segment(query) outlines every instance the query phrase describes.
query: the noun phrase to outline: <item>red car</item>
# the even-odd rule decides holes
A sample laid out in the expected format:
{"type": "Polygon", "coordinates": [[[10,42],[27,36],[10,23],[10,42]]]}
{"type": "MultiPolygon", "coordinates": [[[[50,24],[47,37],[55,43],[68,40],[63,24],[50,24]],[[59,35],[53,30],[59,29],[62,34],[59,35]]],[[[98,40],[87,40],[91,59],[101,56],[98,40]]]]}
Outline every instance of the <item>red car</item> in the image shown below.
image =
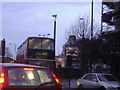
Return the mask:
{"type": "Polygon", "coordinates": [[[8,63],[0,63],[0,90],[47,90],[45,89],[50,90],[62,90],[62,88],[61,84],[59,80],[53,72],[49,69],[44,67],[29,65],[22,64],[8,63]]]}

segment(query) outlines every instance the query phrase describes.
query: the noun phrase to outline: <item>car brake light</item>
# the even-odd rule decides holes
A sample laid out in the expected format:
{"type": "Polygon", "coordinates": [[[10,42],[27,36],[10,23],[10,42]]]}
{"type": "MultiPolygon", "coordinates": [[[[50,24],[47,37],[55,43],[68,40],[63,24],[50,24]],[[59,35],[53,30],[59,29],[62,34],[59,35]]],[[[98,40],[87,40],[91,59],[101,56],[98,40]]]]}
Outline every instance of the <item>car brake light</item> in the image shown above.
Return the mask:
{"type": "Polygon", "coordinates": [[[31,68],[24,68],[24,70],[28,70],[33,71],[35,69],[31,68]]]}
{"type": "Polygon", "coordinates": [[[2,70],[0,74],[0,84],[4,83],[4,70],[2,70]]]}
{"type": "Polygon", "coordinates": [[[59,80],[53,72],[52,75],[54,77],[57,84],[61,84],[59,80]]]}

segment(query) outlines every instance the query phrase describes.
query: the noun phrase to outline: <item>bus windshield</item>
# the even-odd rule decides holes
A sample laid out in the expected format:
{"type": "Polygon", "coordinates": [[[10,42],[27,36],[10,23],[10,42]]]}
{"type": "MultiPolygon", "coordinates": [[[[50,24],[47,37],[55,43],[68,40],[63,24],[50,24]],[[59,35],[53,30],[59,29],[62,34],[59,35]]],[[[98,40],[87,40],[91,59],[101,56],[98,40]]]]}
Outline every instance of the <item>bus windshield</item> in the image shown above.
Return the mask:
{"type": "Polygon", "coordinates": [[[29,47],[28,45],[29,49],[39,49],[50,50],[54,50],[54,40],[45,38],[30,38],[29,41],[29,45],[28,43],[29,47]]]}

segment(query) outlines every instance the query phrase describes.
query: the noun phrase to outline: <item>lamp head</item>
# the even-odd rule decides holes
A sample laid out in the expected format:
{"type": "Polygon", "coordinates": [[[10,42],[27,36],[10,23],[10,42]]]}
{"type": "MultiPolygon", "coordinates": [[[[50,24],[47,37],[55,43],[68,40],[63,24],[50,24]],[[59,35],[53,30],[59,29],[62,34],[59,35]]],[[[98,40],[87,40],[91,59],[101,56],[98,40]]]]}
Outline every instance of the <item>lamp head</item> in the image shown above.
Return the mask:
{"type": "Polygon", "coordinates": [[[57,15],[53,15],[51,16],[57,18],[57,15]]]}

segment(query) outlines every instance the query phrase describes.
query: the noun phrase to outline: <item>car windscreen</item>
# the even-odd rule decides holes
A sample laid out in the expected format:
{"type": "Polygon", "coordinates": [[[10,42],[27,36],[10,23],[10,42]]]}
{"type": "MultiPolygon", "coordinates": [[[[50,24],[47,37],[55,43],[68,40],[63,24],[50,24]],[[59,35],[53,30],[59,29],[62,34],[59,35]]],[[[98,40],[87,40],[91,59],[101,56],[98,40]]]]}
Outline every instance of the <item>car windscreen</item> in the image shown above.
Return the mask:
{"type": "Polygon", "coordinates": [[[113,77],[113,75],[98,75],[99,80],[102,81],[116,81],[116,79],[117,78],[113,77]]]}
{"type": "Polygon", "coordinates": [[[11,68],[7,69],[8,71],[8,82],[9,86],[40,86],[41,84],[48,83],[48,84],[43,85],[46,86],[44,85],[49,86],[53,86],[53,84],[56,85],[53,83],[50,82],[54,82],[54,79],[51,74],[49,70],[43,69],[39,69],[35,68],[37,69],[33,68],[11,68]]]}

